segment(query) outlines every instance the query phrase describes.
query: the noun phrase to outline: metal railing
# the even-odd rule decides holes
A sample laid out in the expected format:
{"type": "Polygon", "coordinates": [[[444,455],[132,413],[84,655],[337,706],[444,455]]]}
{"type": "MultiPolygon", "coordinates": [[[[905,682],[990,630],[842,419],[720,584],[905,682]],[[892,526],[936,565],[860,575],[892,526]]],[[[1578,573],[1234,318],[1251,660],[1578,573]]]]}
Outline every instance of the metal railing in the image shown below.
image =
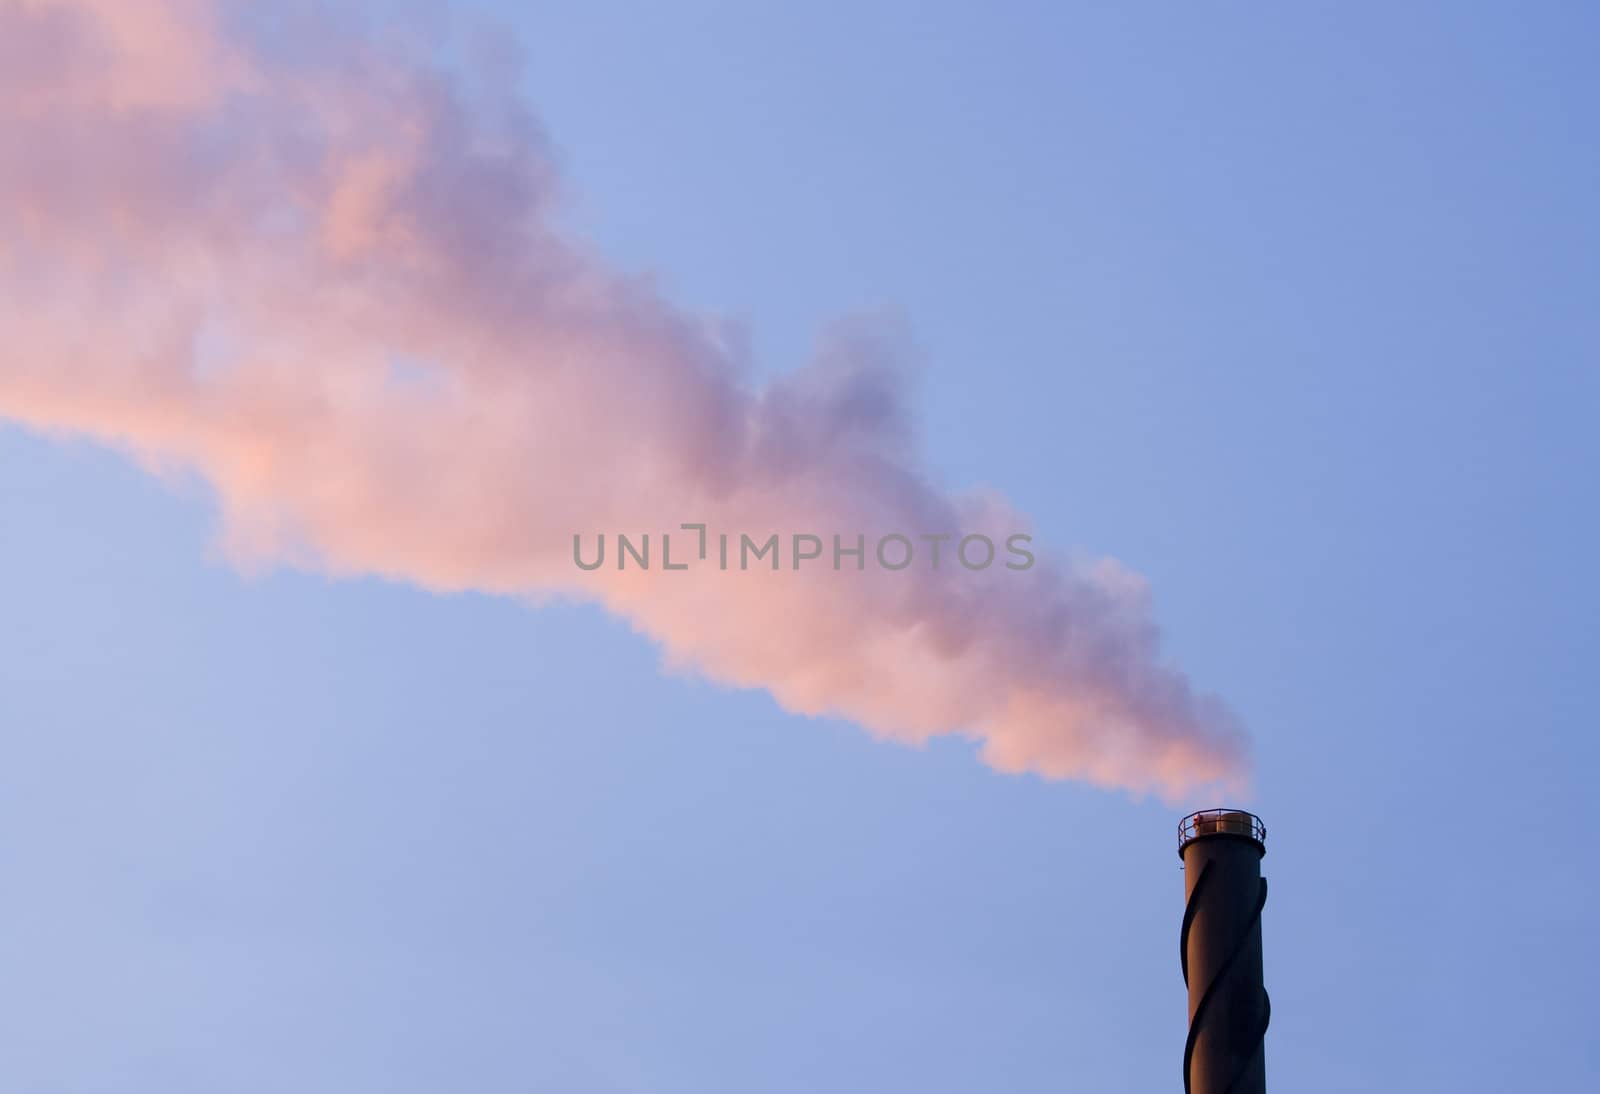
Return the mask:
{"type": "Polygon", "coordinates": [[[1179,853],[1181,857],[1184,848],[1195,839],[1215,835],[1235,835],[1251,839],[1265,848],[1266,829],[1261,819],[1253,814],[1236,809],[1211,809],[1196,812],[1183,818],[1179,825],[1179,853]]]}

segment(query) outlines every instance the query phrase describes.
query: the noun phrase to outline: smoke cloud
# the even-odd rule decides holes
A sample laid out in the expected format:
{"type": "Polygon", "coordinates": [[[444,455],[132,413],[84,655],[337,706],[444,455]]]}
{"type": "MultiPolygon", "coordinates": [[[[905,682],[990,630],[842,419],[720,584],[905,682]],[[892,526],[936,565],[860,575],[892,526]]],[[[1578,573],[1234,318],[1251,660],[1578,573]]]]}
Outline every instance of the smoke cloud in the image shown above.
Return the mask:
{"type": "Polygon", "coordinates": [[[760,385],[727,328],[674,307],[648,281],[616,271],[556,225],[560,179],[506,64],[444,64],[387,37],[283,25],[265,29],[205,0],[0,0],[0,416],[41,431],[94,438],[161,470],[193,470],[215,487],[227,551],[243,565],[286,564],[406,580],[430,589],[578,598],[605,606],[659,644],[668,663],[729,685],[766,689],[788,711],[845,717],[884,737],[909,742],[963,734],[995,768],[1175,796],[1243,778],[1244,739],[1226,710],[1162,661],[1143,581],[1110,561],[1084,565],[1044,553],[1028,571],[793,569],[581,570],[572,563],[573,534],[674,531],[685,521],[751,534],[985,532],[999,542],[1028,524],[999,497],[945,493],[921,470],[895,332],[866,321],[840,325],[808,368],[760,385]]]}

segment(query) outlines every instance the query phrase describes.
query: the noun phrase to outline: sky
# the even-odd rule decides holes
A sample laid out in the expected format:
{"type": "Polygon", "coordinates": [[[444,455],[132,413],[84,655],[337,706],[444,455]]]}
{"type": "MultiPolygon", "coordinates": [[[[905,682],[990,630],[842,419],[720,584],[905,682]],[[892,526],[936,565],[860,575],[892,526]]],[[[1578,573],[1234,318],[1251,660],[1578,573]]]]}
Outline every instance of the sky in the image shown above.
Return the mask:
{"type": "MultiPolygon", "coordinates": [[[[914,424],[929,498],[997,490],[1059,557],[1112,558],[1147,581],[1163,664],[1221,700],[1248,740],[1248,781],[1227,798],[1266,819],[1268,1075],[1298,1091],[1589,1089],[1600,1074],[1589,993],[1600,964],[1588,819],[1597,624],[1600,225],[1593,12],[1578,4],[1301,5],[1293,11],[1036,4],[598,4],[351,7],[340,35],[441,43],[447,72],[499,75],[539,120],[535,177],[558,176],[545,216],[600,270],[651,278],[637,349],[675,316],[730,324],[677,356],[617,356],[617,405],[661,368],[690,379],[725,338],[746,346],[747,388],[796,391],[841,316],[890,315],[897,331],[894,405],[914,424]]],[[[23,189],[10,208],[65,224],[50,251],[2,250],[9,294],[50,287],[65,313],[7,307],[0,363],[0,968],[0,1050],[15,1089],[47,1091],[1155,1091],[1180,1084],[1186,1003],[1175,949],[1183,904],[1175,824],[1221,791],[1187,782],[1167,743],[1224,740],[1217,723],[1166,706],[1128,732],[1119,765],[1049,779],[1053,736],[1014,774],[960,732],[914,733],[847,687],[821,695],[860,716],[809,715],[810,697],[619,586],[599,599],[514,595],[522,570],[408,551],[430,508],[401,535],[353,539],[312,521],[321,560],[238,535],[260,497],[292,507],[367,448],[326,447],[257,494],[200,437],[194,404],[148,430],[115,380],[129,322],[194,289],[138,248],[189,230],[103,228],[123,296],[83,288],[97,210],[23,189]],[[83,360],[48,353],[70,313],[83,360]],[[95,439],[96,412],[115,396],[119,435],[95,439]]],[[[257,14],[232,28],[293,68],[339,35],[257,14]]],[[[973,685],[1036,686],[992,669],[886,678],[963,711],[973,685]]],[[[206,253],[229,279],[293,299],[253,238],[206,253]]],[[[68,172],[74,162],[6,141],[0,183],[68,172]]],[[[382,481],[409,498],[460,482],[453,458],[382,481]]],[[[429,211],[473,227],[474,178],[462,175],[429,211]]],[[[180,104],[221,76],[193,67],[194,83],[129,77],[180,104]]],[[[675,454],[675,386],[665,412],[628,421],[675,454]]],[[[708,574],[715,619],[762,598],[708,574]]],[[[135,209],[151,178],[97,145],[135,209]]],[[[507,492],[507,508],[562,511],[561,497],[507,492]]],[[[877,500],[868,486],[829,471],[822,486],[877,500]]],[[[1233,754],[1209,744],[1183,756],[1229,769],[1233,754]]],[[[495,233],[469,237],[492,267],[495,233]]]]}

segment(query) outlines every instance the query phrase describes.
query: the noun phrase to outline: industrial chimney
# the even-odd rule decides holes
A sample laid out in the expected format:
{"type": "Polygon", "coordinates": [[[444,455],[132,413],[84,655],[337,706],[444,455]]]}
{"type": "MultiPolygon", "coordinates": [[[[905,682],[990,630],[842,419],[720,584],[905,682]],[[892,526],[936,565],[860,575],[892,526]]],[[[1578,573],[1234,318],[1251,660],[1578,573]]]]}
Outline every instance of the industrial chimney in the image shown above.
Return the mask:
{"type": "Polygon", "coordinates": [[[1270,1019],[1270,1003],[1264,987],[1261,920],[1268,889],[1259,867],[1265,852],[1265,827],[1259,818],[1244,811],[1217,809],[1194,813],[1181,821],[1179,853],[1184,865],[1186,904],[1180,939],[1180,953],[1188,996],[1189,1029],[1184,1056],[1185,1094],[1265,1094],[1264,1038],[1270,1019]]]}

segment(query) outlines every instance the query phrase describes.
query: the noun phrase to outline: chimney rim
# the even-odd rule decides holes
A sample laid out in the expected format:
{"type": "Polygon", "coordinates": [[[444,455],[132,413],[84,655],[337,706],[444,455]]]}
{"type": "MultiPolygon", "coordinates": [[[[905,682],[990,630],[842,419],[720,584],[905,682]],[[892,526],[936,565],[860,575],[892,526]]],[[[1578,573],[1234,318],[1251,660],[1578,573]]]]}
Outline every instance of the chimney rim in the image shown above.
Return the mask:
{"type": "Polygon", "coordinates": [[[1179,837],[1178,853],[1181,860],[1188,845],[1200,840],[1218,838],[1242,839],[1254,844],[1260,854],[1265,855],[1266,826],[1259,816],[1244,810],[1233,808],[1212,808],[1191,813],[1181,820],[1178,827],[1179,837]]]}

